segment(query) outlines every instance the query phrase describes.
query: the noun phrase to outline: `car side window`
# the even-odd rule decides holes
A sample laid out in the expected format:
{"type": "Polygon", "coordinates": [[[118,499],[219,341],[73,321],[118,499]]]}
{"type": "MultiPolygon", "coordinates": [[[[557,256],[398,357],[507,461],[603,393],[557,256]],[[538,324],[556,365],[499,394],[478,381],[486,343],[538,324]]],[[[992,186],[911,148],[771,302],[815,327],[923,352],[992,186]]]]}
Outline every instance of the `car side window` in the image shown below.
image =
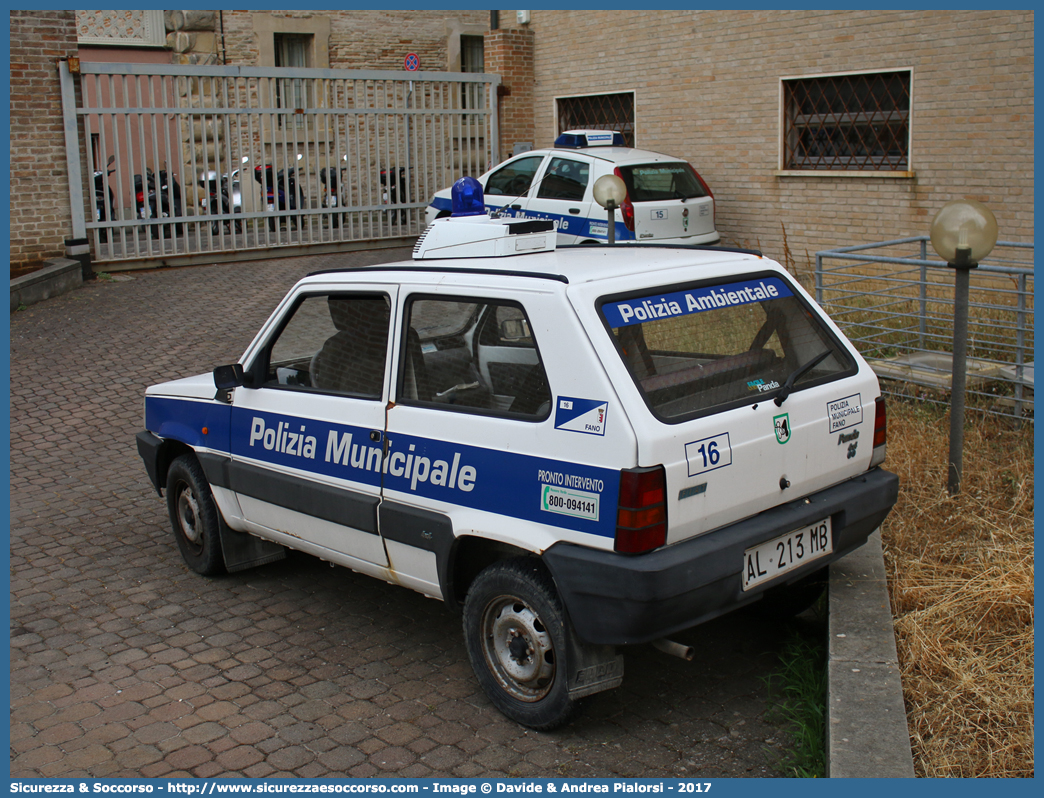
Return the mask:
{"type": "Polygon", "coordinates": [[[577,201],[583,200],[590,177],[590,164],[570,159],[557,157],[552,158],[538,190],[538,198],[577,201]]]}
{"type": "Polygon", "coordinates": [[[470,300],[419,297],[408,300],[406,308],[406,336],[398,387],[398,401],[408,404],[429,405],[436,408],[539,420],[549,416],[551,396],[546,375],[526,313],[519,304],[502,300],[470,300]]]}
{"type": "Polygon", "coordinates": [[[543,160],[543,156],[529,156],[510,162],[491,174],[487,180],[484,194],[489,195],[500,195],[515,197],[522,195],[529,189],[535,174],[543,160]]]}
{"type": "Polygon", "coordinates": [[[370,294],[309,295],[301,300],[268,349],[265,387],[297,387],[379,400],[383,389],[390,317],[390,304],[387,296],[370,294]]]}

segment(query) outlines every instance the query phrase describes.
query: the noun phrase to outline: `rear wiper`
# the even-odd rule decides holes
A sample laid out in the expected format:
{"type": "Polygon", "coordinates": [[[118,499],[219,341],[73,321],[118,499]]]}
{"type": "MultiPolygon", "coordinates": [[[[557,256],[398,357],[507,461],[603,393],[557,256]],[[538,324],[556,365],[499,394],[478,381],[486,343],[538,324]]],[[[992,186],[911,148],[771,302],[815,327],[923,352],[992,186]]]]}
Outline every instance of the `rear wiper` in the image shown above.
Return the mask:
{"type": "Polygon", "coordinates": [[[774,399],[775,405],[780,406],[787,399],[791,392],[795,381],[826,358],[831,354],[831,350],[826,350],[798,368],[790,374],[774,399]]]}

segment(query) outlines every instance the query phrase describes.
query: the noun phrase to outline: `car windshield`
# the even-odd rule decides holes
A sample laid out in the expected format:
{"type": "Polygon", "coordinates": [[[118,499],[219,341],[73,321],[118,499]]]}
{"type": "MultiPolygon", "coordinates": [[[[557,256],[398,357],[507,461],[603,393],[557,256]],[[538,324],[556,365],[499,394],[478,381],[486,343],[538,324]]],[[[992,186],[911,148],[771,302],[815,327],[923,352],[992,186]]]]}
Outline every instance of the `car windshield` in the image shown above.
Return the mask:
{"type": "Polygon", "coordinates": [[[626,298],[615,297],[602,300],[600,310],[618,350],[646,403],[658,418],[671,424],[733,407],[771,400],[797,371],[791,387],[795,391],[854,373],[855,363],[832,334],[784,279],[772,273],[735,280],[668,287],[656,293],[646,292],[626,298]]]}
{"type": "Polygon", "coordinates": [[[619,167],[632,202],[659,201],[674,199],[702,198],[707,195],[691,166],[684,162],[672,162],[635,165],[619,167]]]}

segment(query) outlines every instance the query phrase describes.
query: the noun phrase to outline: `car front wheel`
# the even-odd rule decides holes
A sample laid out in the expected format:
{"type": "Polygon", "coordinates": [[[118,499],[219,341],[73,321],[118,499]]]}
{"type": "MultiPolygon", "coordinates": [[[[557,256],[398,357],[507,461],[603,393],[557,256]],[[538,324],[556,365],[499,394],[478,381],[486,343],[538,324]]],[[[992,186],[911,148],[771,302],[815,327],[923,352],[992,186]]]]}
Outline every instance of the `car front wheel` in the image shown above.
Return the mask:
{"type": "Polygon", "coordinates": [[[202,575],[214,575],[224,572],[225,568],[220,538],[220,517],[203,470],[193,455],[185,454],[175,459],[170,466],[167,479],[167,499],[169,515],[177,545],[187,565],[194,571],[202,575]]]}
{"type": "Polygon", "coordinates": [[[552,579],[539,561],[531,557],[497,562],[482,571],[472,584],[466,597],[463,622],[466,646],[472,666],[483,689],[495,706],[508,717],[525,726],[539,730],[552,729],[566,722],[577,704],[568,695],[568,630],[563,609],[552,579]]]}

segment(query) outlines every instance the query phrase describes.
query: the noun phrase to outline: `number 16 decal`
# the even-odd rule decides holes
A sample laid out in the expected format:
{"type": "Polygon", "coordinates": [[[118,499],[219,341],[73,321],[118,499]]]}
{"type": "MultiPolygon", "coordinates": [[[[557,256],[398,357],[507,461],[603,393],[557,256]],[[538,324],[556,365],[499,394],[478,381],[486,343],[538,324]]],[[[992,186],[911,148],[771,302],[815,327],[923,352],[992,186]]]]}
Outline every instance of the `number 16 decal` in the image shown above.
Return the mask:
{"type": "Polygon", "coordinates": [[[692,477],[705,472],[731,465],[732,455],[728,432],[717,435],[686,444],[685,451],[688,468],[688,476],[692,477]]]}

